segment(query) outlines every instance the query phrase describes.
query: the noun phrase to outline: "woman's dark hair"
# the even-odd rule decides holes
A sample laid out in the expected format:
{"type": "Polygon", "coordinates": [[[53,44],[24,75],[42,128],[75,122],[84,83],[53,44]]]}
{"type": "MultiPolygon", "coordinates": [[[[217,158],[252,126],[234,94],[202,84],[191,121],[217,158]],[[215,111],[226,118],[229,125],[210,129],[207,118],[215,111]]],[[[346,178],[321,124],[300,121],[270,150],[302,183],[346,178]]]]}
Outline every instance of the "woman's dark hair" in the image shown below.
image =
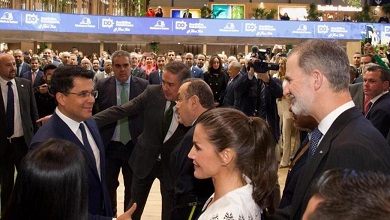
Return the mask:
{"type": "Polygon", "coordinates": [[[87,168],[85,156],[79,148],[71,142],[60,139],[50,139],[40,144],[37,148],[28,153],[22,161],[20,171],[17,176],[15,186],[11,198],[4,211],[3,220],[27,220],[32,219],[59,220],[88,220],[87,175],[87,168]]]}
{"type": "Polygon", "coordinates": [[[222,72],[222,61],[220,57],[219,56],[215,54],[214,56],[213,54],[209,61],[208,72],[210,74],[216,73],[219,74],[222,72]],[[217,58],[219,62],[219,66],[218,69],[214,69],[213,66],[214,60],[217,58]]]}
{"type": "Polygon", "coordinates": [[[235,165],[237,169],[251,180],[254,187],[252,195],[255,202],[262,208],[270,206],[270,202],[269,197],[273,191],[277,181],[277,160],[274,140],[268,124],[262,119],[257,117],[249,117],[237,110],[229,108],[216,108],[206,112],[200,116],[197,124],[203,126],[208,135],[208,139],[214,146],[217,154],[227,148],[231,148],[236,152],[235,165]]]}

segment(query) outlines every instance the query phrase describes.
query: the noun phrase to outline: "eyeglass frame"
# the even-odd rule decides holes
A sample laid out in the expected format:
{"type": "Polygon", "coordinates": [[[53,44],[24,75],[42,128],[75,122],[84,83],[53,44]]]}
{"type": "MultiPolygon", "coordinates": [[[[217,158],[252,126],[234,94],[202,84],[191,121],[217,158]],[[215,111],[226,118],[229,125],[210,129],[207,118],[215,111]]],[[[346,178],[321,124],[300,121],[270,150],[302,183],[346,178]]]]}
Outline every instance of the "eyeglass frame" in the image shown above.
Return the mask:
{"type": "Polygon", "coordinates": [[[82,98],[86,98],[90,96],[94,97],[96,99],[98,96],[98,92],[97,90],[93,90],[90,92],[86,91],[82,91],[77,93],[71,92],[64,92],[64,94],[73,94],[78,96],[82,98]]]}

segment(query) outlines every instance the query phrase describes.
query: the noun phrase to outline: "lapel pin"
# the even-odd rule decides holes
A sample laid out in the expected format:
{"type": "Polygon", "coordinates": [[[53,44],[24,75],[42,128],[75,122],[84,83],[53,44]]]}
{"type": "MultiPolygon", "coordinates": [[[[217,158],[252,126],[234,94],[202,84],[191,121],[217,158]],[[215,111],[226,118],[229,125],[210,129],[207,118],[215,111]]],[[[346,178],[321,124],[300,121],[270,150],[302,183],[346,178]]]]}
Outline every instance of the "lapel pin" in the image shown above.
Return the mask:
{"type": "Polygon", "coordinates": [[[21,86],[22,87],[24,87],[23,83],[21,86]]]}
{"type": "Polygon", "coordinates": [[[318,152],[321,154],[324,152],[322,151],[318,152]]]}

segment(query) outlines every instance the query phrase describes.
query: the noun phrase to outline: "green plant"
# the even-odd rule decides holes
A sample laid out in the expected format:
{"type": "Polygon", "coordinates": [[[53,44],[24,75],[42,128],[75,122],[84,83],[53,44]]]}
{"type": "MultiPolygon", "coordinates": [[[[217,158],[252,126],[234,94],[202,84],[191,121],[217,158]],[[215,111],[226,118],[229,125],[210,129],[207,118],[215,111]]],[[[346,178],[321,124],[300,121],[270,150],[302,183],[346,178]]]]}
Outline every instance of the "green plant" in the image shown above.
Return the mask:
{"type": "Polygon", "coordinates": [[[350,6],[355,7],[361,7],[361,0],[344,0],[342,1],[350,6]]]}
{"type": "Polygon", "coordinates": [[[38,54],[42,52],[47,48],[49,47],[47,46],[46,42],[41,42],[40,45],[38,52],[38,54]]]}
{"type": "Polygon", "coordinates": [[[382,6],[382,10],[386,15],[389,14],[390,14],[390,3],[386,3],[388,4],[383,4],[382,6]]]}
{"type": "Polygon", "coordinates": [[[206,6],[208,5],[204,5],[201,9],[201,18],[211,18],[212,14],[212,10],[208,7],[206,6]]]}
{"type": "Polygon", "coordinates": [[[274,9],[270,9],[268,12],[265,8],[256,7],[258,8],[253,8],[253,17],[256,19],[269,20],[273,19],[278,10],[274,9]]]}
{"type": "Polygon", "coordinates": [[[362,7],[362,11],[361,12],[357,12],[355,17],[357,22],[370,22],[375,21],[375,19],[371,10],[371,6],[370,5],[366,5],[362,7]]]}
{"type": "Polygon", "coordinates": [[[320,21],[320,17],[322,16],[322,13],[318,12],[317,7],[317,5],[313,3],[312,2],[309,6],[309,9],[307,11],[307,20],[312,21],[320,21]]]}
{"type": "Polygon", "coordinates": [[[153,41],[149,43],[150,49],[155,53],[157,53],[159,49],[158,47],[159,43],[160,42],[158,42],[153,41]]]}

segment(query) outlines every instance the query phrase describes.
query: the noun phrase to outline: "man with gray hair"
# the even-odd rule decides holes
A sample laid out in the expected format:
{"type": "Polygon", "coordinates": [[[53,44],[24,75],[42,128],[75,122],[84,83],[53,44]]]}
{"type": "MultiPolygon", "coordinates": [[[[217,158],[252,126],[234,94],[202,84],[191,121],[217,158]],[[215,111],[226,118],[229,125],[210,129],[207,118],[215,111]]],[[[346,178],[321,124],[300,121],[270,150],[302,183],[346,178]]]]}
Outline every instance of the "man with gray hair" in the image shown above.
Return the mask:
{"type": "Polygon", "coordinates": [[[301,219],[312,193],[311,187],[316,179],[327,170],[334,168],[347,168],[361,170],[379,171],[390,174],[390,149],[385,139],[361,113],[355,106],[352,100],[348,89],[349,81],[349,60],[344,50],[337,41],[321,40],[308,40],[292,50],[287,61],[286,76],[284,84],[284,94],[290,98],[292,111],[298,115],[311,115],[319,122],[318,129],[314,129],[311,135],[311,144],[308,150],[308,159],[298,180],[292,200],[292,205],[282,211],[278,209],[274,219],[301,219]]]}

